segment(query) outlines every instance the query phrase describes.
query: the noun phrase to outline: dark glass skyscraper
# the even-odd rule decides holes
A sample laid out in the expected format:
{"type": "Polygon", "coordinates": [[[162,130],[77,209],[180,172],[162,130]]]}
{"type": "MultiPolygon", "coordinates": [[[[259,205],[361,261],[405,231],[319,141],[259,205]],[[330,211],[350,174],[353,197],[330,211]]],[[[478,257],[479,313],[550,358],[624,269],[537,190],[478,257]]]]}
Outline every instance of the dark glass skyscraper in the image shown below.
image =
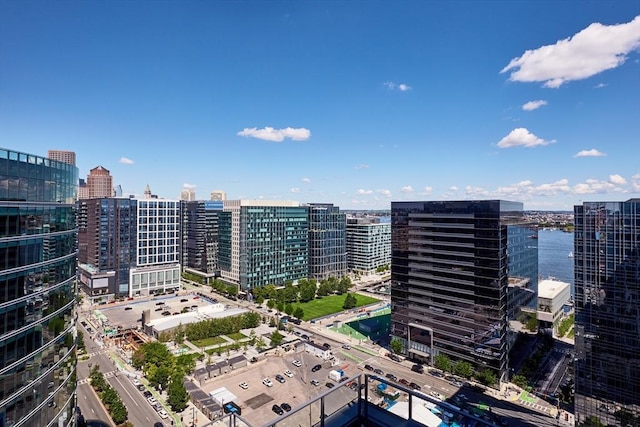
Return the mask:
{"type": "Polygon", "coordinates": [[[627,426],[640,424],[640,199],[631,199],[625,202],[588,202],[574,207],[575,223],[574,257],[575,267],[575,347],[577,358],[575,365],[575,401],[577,426],[596,418],[605,425],[627,426]]]}
{"type": "Polygon", "coordinates": [[[182,223],[181,242],[181,252],[182,268],[194,270],[208,277],[214,277],[219,274],[218,255],[219,227],[219,220],[223,207],[223,201],[184,201],[180,201],[182,223]]]}
{"type": "Polygon", "coordinates": [[[74,208],[78,179],[78,170],[75,166],[45,158],[0,148],[0,425],[17,427],[30,426],[38,427],[50,425],[69,426],[75,424],[74,414],[76,381],[75,334],[75,320],[76,226],[74,208]]]}
{"type": "Polygon", "coordinates": [[[391,275],[392,335],[403,343],[404,352],[410,357],[431,364],[438,355],[446,355],[449,359],[469,362],[478,370],[491,369],[500,383],[508,377],[508,355],[514,336],[508,332],[509,321],[514,319],[523,305],[535,306],[537,287],[537,231],[534,225],[524,220],[522,203],[494,200],[480,201],[450,201],[392,202],[392,252],[391,275]]]}

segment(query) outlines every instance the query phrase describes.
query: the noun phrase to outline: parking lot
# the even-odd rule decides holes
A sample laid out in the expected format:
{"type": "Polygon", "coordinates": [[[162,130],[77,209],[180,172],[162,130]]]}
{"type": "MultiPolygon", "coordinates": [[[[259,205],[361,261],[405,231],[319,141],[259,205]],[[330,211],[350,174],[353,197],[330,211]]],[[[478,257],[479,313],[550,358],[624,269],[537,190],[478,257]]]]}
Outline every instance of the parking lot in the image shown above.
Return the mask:
{"type": "Polygon", "coordinates": [[[125,329],[134,328],[141,325],[142,312],[150,310],[150,320],[164,318],[174,314],[182,312],[183,309],[195,309],[211,304],[210,302],[194,294],[185,294],[183,295],[171,295],[154,297],[147,300],[139,300],[139,299],[118,304],[109,304],[96,307],[108,320],[108,325],[115,328],[121,327],[125,329]]]}
{"type": "MultiPolygon", "coordinates": [[[[242,417],[252,424],[259,425],[274,420],[278,415],[271,410],[274,404],[281,406],[285,403],[291,406],[292,410],[308,401],[312,398],[328,390],[327,383],[337,384],[328,378],[329,372],[333,369],[343,369],[347,378],[360,372],[356,365],[345,362],[331,368],[330,362],[324,362],[319,358],[305,352],[295,353],[291,352],[281,357],[274,356],[268,357],[256,363],[229,373],[210,383],[204,384],[202,390],[208,393],[223,386],[238,397],[235,401],[242,409],[242,417]],[[271,380],[272,386],[263,385],[264,378],[271,380]],[[279,373],[284,379],[283,383],[277,382],[276,377],[279,373]],[[294,359],[302,362],[300,367],[293,365],[294,359]],[[312,373],[312,368],[318,364],[322,368],[312,373]],[[294,375],[290,378],[284,374],[288,370],[294,375]],[[245,390],[239,385],[244,382],[248,386],[245,390]],[[319,385],[313,385],[311,380],[316,380],[319,385]]],[[[325,399],[325,411],[329,413],[343,406],[357,396],[355,392],[346,388],[342,388],[325,399]]],[[[287,425],[308,425],[310,416],[309,411],[304,411],[288,420],[287,425]],[[297,417],[306,420],[296,422],[297,417]]],[[[311,417],[319,416],[319,410],[312,409],[311,417]]]]}

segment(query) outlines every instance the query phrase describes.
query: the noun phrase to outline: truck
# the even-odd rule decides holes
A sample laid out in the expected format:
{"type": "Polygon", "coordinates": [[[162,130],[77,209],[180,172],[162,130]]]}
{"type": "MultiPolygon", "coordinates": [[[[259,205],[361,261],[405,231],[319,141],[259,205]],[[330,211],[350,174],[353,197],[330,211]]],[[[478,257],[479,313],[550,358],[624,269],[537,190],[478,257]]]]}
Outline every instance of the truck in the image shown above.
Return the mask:
{"type": "Polygon", "coordinates": [[[328,377],[332,380],[338,382],[339,382],[342,377],[344,376],[344,372],[341,370],[332,370],[331,372],[330,370],[328,377]]]}

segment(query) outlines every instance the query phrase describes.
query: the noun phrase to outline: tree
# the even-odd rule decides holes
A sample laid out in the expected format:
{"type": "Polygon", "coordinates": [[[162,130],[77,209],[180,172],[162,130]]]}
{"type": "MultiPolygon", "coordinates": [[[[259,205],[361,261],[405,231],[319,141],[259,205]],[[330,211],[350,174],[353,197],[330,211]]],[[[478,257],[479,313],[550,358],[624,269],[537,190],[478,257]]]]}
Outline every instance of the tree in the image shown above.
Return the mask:
{"type": "Polygon", "coordinates": [[[235,285],[229,285],[226,287],[226,291],[229,295],[234,297],[237,296],[238,292],[238,287],[235,285]]]}
{"type": "Polygon", "coordinates": [[[256,333],[254,329],[251,329],[249,337],[250,339],[249,343],[251,344],[249,345],[255,345],[256,341],[256,333]]]}
{"type": "Polygon", "coordinates": [[[264,294],[267,299],[275,299],[277,292],[275,285],[271,284],[269,284],[262,287],[262,289],[264,294]]]}
{"type": "Polygon", "coordinates": [[[80,352],[85,352],[86,350],[84,339],[84,335],[82,331],[79,328],[77,331],[77,351],[80,352]]]}
{"type": "Polygon", "coordinates": [[[264,302],[264,297],[261,295],[255,298],[255,303],[258,305],[262,305],[264,302]]]}
{"type": "Polygon", "coordinates": [[[320,284],[317,289],[317,296],[320,297],[326,296],[332,293],[332,288],[330,284],[325,280],[323,280],[320,284]]]}
{"type": "Polygon", "coordinates": [[[186,408],[189,397],[184,386],[183,382],[184,376],[176,375],[172,380],[167,391],[168,395],[167,402],[171,407],[174,412],[182,412],[186,408]]]}
{"type": "Polygon", "coordinates": [[[356,297],[352,294],[348,293],[346,297],[343,305],[343,309],[350,309],[356,307],[357,303],[357,301],[356,297]]]}
{"type": "Polygon", "coordinates": [[[299,319],[302,319],[304,316],[304,311],[301,306],[297,306],[293,312],[293,316],[299,319]]]}
{"type": "Polygon", "coordinates": [[[317,287],[315,280],[305,279],[301,279],[299,282],[299,298],[300,302],[307,302],[312,300],[315,298],[317,287]]]}
{"type": "Polygon", "coordinates": [[[475,374],[477,380],[484,385],[490,386],[497,382],[497,378],[494,372],[490,369],[485,369],[475,374]]]}
{"type": "Polygon", "coordinates": [[[452,367],[452,363],[449,357],[443,354],[440,354],[435,357],[435,367],[441,370],[446,372],[450,372],[452,367]]]}
{"type": "Polygon", "coordinates": [[[292,315],[294,311],[294,309],[291,303],[287,303],[284,308],[284,312],[288,315],[292,315]]]}
{"type": "Polygon", "coordinates": [[[264,339],[261,335],[257,340],[255,345],[259,352],[261,350],[265,347],[265,345],[264,339]]]}
{"type": "Polygon", "coordinates": [[[287,282],[285,285],[284,292],[284,300],[286,303],[290,303],[295,302],[298,300],[298,292],[299,294],[298,288],[294,286],[291,282],[287,282]]]}
{"type": "Polygon", "coordinates": [[[347,293],[351,286],[351,281],[348,276],[345,276],[338,282],[336,288],[336,292],[340,295],[346,293],[347,293]]]}
{"type": "Polygon", "coordinates": [[[284,312],[285,303],[283,301],[279,301],[276,303],[276,307],[279,312],[284,312]]]}
{"type": "Polygon", "coordinates": [[[399,354],[402,353],[403,349],[403,346],[402,341],[396,338],[395,338],[391,340],[390,345],[392,350],[395,354],[399,354]]]}
{"type": "Polygon", "coordinates": [[[126,408],[122,401],[118,397],[118,400],[114,404],[109,407],[109,411],[114,422],[119,425],[127,421],[128,417],[128,413],[126,408]]]}
{"type": "Polygon", "coordinates": [[[273,309],[274,308],[276,304],[274,300],[273,299],[269,299],[267,303],[267,307],[270,309],[273,309]]]}
{"type": "Polygon", "coordinates": [[[521,375],[516,375],[512,378],[511,382],[520,387],[524,389],[525,388],[527,387],[527,380],[525,376],[521,375]]]}
{"type": "Polygon", "coordinates": [[[473,368],[471,364],[467,362],[463,361],[456,361],[454,365],[453,366],[453,372],[457,375],[467,379],[471,377],[473,374],[473,368]]]}
{"type": "Polygon", "coordinates": [[[282,334],[277,330],[273,331],[270,337],[270,345],[273,347],[277,346],[281,344],[284,338],[282,334]]]}

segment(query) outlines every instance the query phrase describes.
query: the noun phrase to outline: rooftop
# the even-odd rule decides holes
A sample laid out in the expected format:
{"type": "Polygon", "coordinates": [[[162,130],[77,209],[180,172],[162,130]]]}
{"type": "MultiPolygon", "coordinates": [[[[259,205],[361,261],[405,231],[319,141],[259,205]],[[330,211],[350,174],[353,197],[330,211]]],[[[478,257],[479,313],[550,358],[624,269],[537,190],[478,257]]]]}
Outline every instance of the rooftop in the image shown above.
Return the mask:
{"type": "Polygon", "coordinates": [[[570,288],[570,284],[552,279],[546,279],[539,282],[538,287],[538,297],[540,298],[553,299],[566,289],[570,288]]]}

